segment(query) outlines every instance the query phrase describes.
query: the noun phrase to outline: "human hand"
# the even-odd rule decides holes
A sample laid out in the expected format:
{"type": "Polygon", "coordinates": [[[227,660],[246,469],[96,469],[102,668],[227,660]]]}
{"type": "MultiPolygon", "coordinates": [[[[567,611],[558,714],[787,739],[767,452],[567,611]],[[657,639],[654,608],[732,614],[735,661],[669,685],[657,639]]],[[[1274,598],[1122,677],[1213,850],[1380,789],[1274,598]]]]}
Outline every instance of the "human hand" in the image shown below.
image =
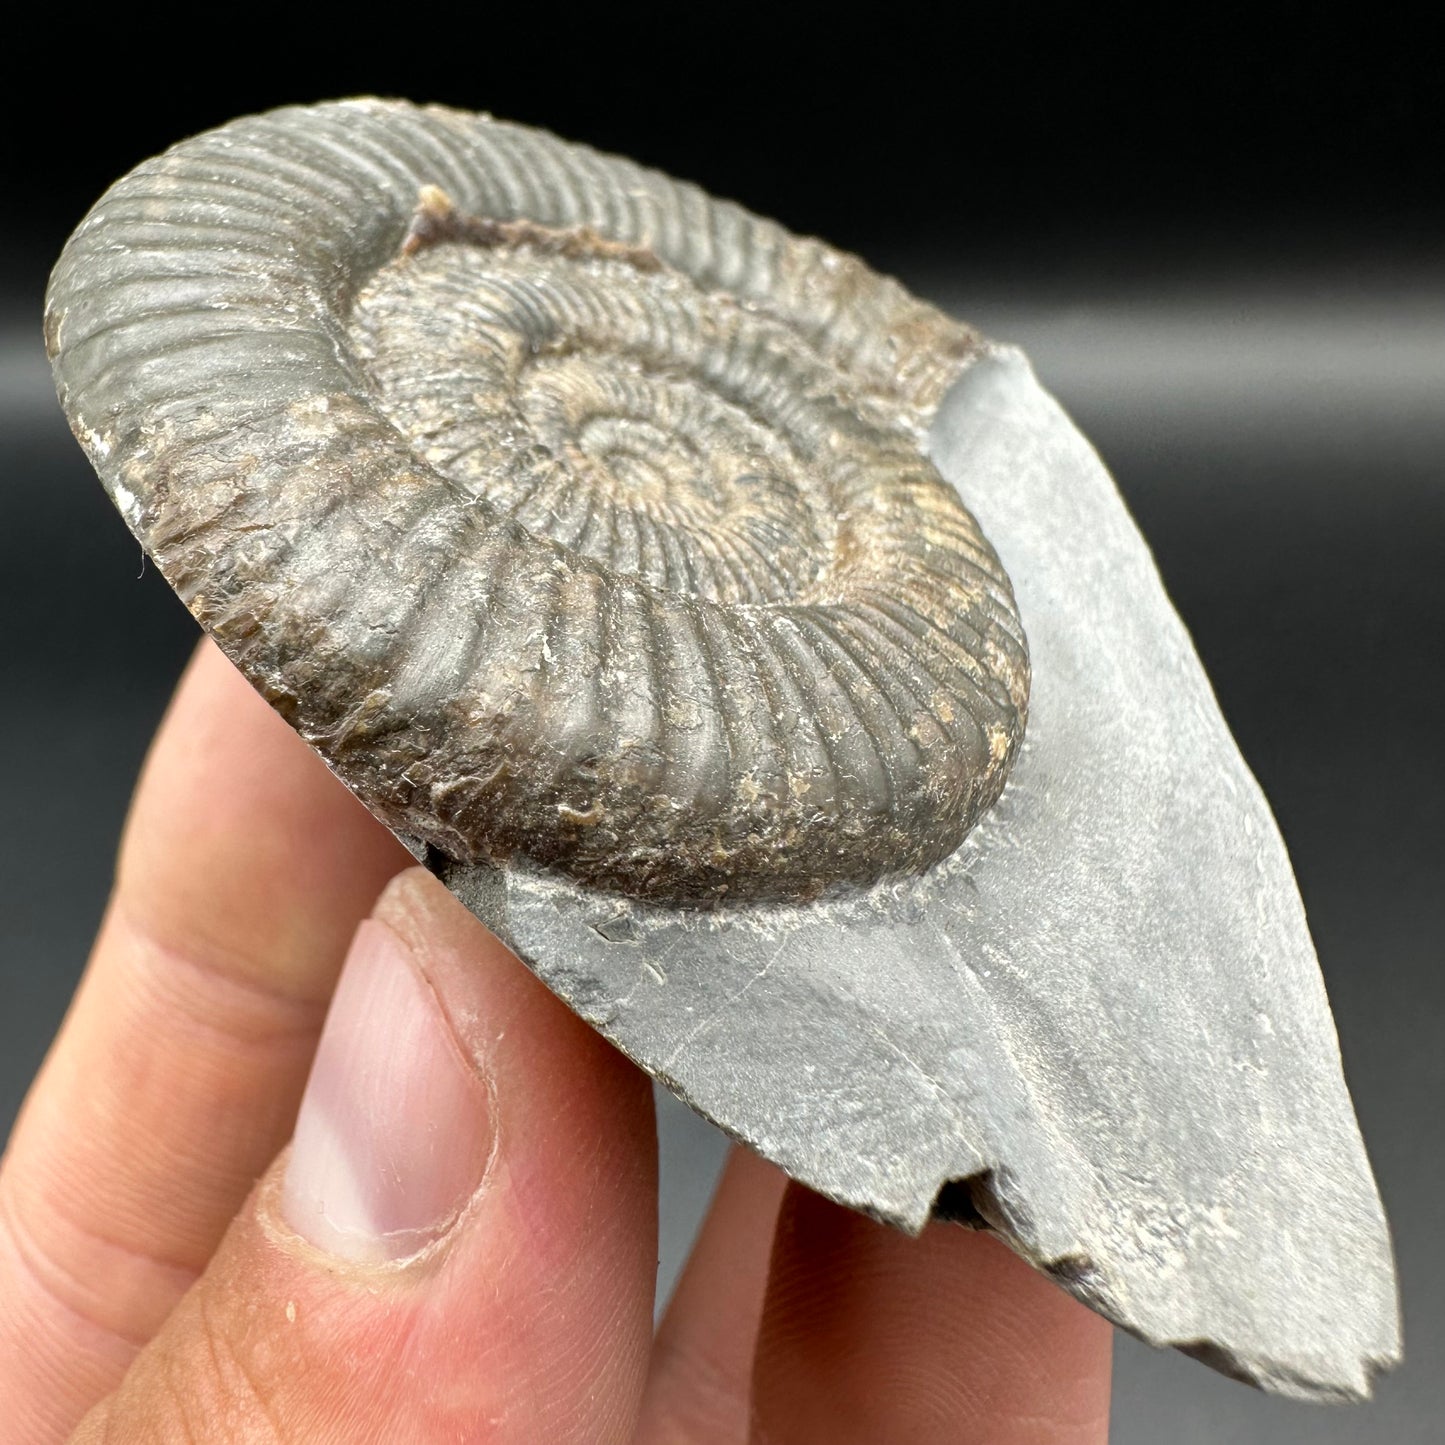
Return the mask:
{"type": "Polygon", "coordinates": [[[148,762],[126,831],[113,895],[82,985],[13,1132],[0,1173],[0,1416],[5,1440],[337,1442],[645,1442],[660,1445],[827,1441],[1095,1445],[1107,1438],[1109,1327],[989,1238],[942,1224],[915,1241],[826,1202],[736,1150],[665,1320],[653,1338],[657,1148],[647,1079],[567,1010],[398,846],[208,644],[190,667],[148,762]]]}

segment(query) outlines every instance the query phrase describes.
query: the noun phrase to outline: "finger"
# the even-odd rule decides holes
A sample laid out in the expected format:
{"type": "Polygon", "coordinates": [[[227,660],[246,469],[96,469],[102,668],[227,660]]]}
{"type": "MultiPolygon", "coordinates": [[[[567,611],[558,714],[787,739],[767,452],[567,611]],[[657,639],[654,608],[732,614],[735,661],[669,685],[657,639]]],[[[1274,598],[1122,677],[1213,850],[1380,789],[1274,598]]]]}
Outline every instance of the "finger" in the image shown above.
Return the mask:
{"type": "Polygon", "coordinates": [[[631,1439],[645,1374],[656,1258],[656,1152],[650,1089],[642,1075],[562,1006],[430,877],[415,869],[395,881],[358,934],[321,1041],[290,1151],[246,1205],[209,1268],[109,1399],[80,1427],[78,1441],[343,1440],[349,1442],[586,1442],[591,1445],[631,1439]]]}
{"type": "Polygon", "coordinates": [[[289,1133],[329,993],[351,932],[389,876],[410,859],[212,647],[206,646],[187,672],[147,763],[122,844],[115,889],[82,985],[14,1130],[0,1176],[0,1408],[10,1440],[59,1439],[115,1381],[202,1268],[241,1201],[289,1133]]]}
{"type": "Polygon", "coordinates": [[[780,1171],[745,1149],[733,1148],[711,1206],[656,1338],[639,1434],[639,1445],[741,1445],[747,1440],[752,1366],[777,1216],[786,1181],[780,1171]]]}
{"type": "Polygon", "coordinates": [[[930,1225],[916,1241],[792,1185],[782,1205],[754,1372],[754,1441],[796,1444],[905,1440],[918,1445],[985,1441],[989,1445],[1106,1445],[1111,1327],[1029,1267],[996,1239],[949,1224],[930,1225]]]}

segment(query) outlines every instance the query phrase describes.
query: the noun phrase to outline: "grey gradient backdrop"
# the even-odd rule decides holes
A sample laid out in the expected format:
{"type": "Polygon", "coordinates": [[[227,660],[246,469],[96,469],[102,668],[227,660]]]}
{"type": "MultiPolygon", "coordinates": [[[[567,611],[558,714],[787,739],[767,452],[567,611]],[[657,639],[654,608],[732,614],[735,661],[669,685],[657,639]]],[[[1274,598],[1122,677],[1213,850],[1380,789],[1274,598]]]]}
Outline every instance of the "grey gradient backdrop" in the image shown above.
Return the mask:
{"type": "MultiPolygon", "coordinates": [[[[981,171],[992,220],[974,215],[937,181],[942,149],[902,158],[889,224],[877,223],[844,173],[800,180],[798,137],[817,115],[800,103],[764,112],[781,154],[756,148],[756,113],[722,139],[699,120],[660,132],[648,115],[557,102],[496,72],[431,86],[372,63],[310,83],[282,74],[267,88],[149,101],[120,141],[73,152],[57,142],[18,163],[41,208],[10,231],[0,271],[0,642],[0,1117],[7,1126],[62,1014],[102,907],[127,793],[195,631],[108,505],[57,413],[40,345],[38,298],[53,250],[106,179],[166,141],[252,105],[359,90],[440,94],[635,152],[846,244],[995,336],[1019,342],[1111,466],[1193,635],[1244,752],[1269,794],[1292,852],[1338,1022],[1348,1075],[1396,1235],[1405,1299],[1407,1363],[1367,1408],[1328,1410],[1268,1399],[1184,1359],[1120,1340],[1115,1376],[1117,1445],[1421,1444],[1445,1439],[1445,1271],[1438,1246],[1445,1181],[1438,1112],[1445,1093],[1445,840],[1445,772],[1439,742],[1445,705],[1445,277],[1432,249],[1440,215],[1415,204],[1409,87],[1383,81],[1329,134],[1335,170],[1321,173],[1314,143],[1291,129],[1309,78],[1287,71],[1278,116],[1259,98],[1252,118],[1281,155],[1250,169],[1248,125],[1202,161],[1213,184],[1197,192],[1147,159],[1178,160],[1189,116],[1173,117],[1173,147],[1097,118],[1074,169],[1027,169],[1067,135],[1067,107],[1048,113],[1052,139],[1027,134],[1004,159],[1045,191],[1032,198],[1007,167],[981,171]]],[[[664,1098],[660,1291],[668,1289],[711,1189],[722,1141],[680,1106],[664,1098]]],[[[721,77],[717,93],[755,107],[769,99],[721,77]]]]}

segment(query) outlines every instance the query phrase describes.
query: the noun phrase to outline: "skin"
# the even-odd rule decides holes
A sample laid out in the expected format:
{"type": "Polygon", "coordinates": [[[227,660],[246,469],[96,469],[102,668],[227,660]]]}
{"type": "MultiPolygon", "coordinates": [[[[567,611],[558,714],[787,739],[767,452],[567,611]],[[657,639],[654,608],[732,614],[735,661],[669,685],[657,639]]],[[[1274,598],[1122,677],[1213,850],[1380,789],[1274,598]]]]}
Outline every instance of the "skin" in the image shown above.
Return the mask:
{"type": "Polygon", "coordinates": [[[0,1167],[0,1413],[11,1441],[554,1442],[739,1445],[743,1442],[985,1442],[989,1445],[1101,1445],[1107,1438],[1110,1328],[988,1237],[937,1225],[915,1241],[810,1195],[752,1156],[735,1151],[664,1322],[651,1328],[657,1242],[655,1128],[647,1079],[560,1005],[482,926],[421,871],[209,645],[189,668],[147,763],[122,845],[114,891],[81,987],[23,1109],[0,1167]],[[285,1206],[286,1148],[348,942],[369,915],[390,929],[443,1001],[463,995],[488,1048],[478,1070],[491,1134],[486,1170],[454,1219],[420,1253],[371,1264],[330,1254],[298,1235],[285,1206]]]}

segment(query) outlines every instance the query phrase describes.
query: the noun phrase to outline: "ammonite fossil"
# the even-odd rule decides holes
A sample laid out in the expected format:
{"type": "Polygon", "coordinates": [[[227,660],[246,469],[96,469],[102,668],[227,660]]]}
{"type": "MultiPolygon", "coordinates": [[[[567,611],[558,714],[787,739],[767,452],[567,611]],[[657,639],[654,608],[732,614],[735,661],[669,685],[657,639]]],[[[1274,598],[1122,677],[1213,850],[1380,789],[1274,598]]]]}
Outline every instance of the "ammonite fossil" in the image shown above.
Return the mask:
{"type": "Polygon", "coordinates": [[[848,257],[648,170],[485,117],[363,100],[250,117],[179,145],[113,186],[65,247],[47,298],[47,342],[70,421],[131,528],[207,630],[375,813],[570,1006],[698,1111],[830,1199],[914,1231],[936,1212],[986,1227],[1108,1319],[1271,1389],[1316,1398],[1359,1397],[1399,1353],[1398,1307],[1387,1228],[1345,1086],[1313,948],[1283,842],[1108,473],[1013,349],[986,341],[848,257]]]}
{"type": "Polygon", "coordinates": [[[1029,673],[1023,630],[1003,565],[921,444],[925,420],[977,343],[969,332],[848,257],[640,167],[482,116],[371,102],[278,112],[233,123],[142,166],[107,193],[67,246],[49,290],[48,339],[65,408],[102,477],[163,573],[230,656],[382,819],[457,859],[526,855],[627,895],[678,900],[789,899],[924,868],[951,853],[1000,791],[1024,729],[1029,673]]]}

